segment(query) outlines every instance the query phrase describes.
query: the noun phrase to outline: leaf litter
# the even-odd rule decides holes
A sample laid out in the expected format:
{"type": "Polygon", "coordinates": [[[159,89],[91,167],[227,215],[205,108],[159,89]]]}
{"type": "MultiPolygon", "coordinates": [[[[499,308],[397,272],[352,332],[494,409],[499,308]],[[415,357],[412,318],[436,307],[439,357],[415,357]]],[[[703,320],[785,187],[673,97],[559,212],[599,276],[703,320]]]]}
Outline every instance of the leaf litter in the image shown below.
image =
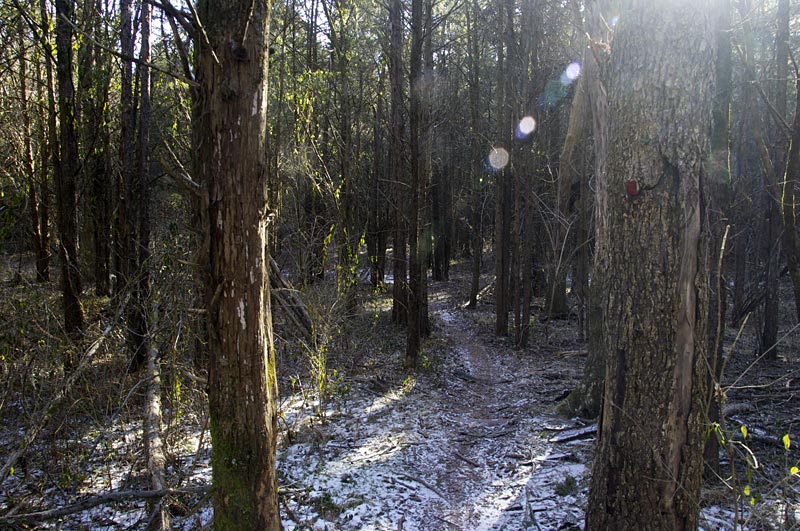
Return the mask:
{"type": "MultiPolygon", "coordinates": [[[[434,367],[409,376],[398,369],[403,364],[400,349],[380,362],[386,371],[346,376],[349,389],[323,404],[303,392],[286,393],[281,402],[281,438],[277,458],[283,527],[287,530],[464,530],[469,531],[532,530],[549,531],[583,529],[596,428],[578,419],[565,419],[554,414],[555,404],[579,381],[582,367],[580,356],[553,355],[576,347],[570,324],[553,323],[530,340],[537,347],[515,351],[508,342],[490,335],[486,323],[493,317],[492,305],[481,304],[477,310],[462,309],[453,296],[441,298],[430,308],[437,341],[425,354],[434,367]]],[[[87,434],[58,442],[64,453],[71,446],[91,447],[78,470],[64,465],[65,474],[81,477],[51,478],[51,471],[32,467],[11,477],[0,489],[0,514],[8,515],[34,508],[64,506],[83,498],[112,490],[145,490],[140,421],[113,421],[100,436],[87,434]]],[[[168,471],[172,485],[179,487],[208,486],[211,482],[209,436],[200,417],[168,411],[172,426],[168,471]]],[[[36,525],[35,529],[143,529],[147,515],[146,502],[134,499],[96,507],[36,525]]],[[[209,497],[197,495],[171,504],[173,529],[208,529],[213,516],[209,497]]],[[[739,515],[744,524],[734,525],[735,514],[728,498],[705,503],[701,515],[701,530],[762,529],[761,525],[748,525],[751,507],[740,507],[739,515]]],[[[0,447],[5,452],[22,433],[20,425],[0,426],[0,447]]],[[[797,512],[797,505],[782,505],[774,500],[763,503],[762,512],[797,512]]],[[[37,441],[36,450],[59,454],[50,441],[37,441]]],[[[5,408],[23,407],[10,401],[5,408]]]]}

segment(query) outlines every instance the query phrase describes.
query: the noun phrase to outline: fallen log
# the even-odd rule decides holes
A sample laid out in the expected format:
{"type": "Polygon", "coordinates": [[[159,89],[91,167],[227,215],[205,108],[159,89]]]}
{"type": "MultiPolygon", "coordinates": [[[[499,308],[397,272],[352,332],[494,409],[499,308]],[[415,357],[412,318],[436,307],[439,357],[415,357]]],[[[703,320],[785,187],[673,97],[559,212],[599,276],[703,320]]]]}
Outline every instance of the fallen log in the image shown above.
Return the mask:
{"type": "Polygon", "coordinates": [[[143,500],[160,498],[182,494],[203,494],[210,490],[211,486],[200,486],[178,489],[152,490],[140,491],[142,490],[117,491],[107,492],[70,505],[36,512],[0,517],[0,526],[13,526],[25,523],[34,523],[59,518],[84,511],[100,505],[134,499],[139,499],[143,500]]]}
{"type": "MultiPolygon", "coordinates": [[[[151,343],[148,348],[147,365],[147,371],[149,378],[146,396],[143,426],[143,430],[147,459],[147,469],[153,491],[163,491],[167,489],[165,474],[165,467],[166,461],[161,433],[162,412],[161,393],[161,380],[157,349],[151,343]]],[[[147,525],[147,531],[168,531],[170,527],[170,519],[163,498],[158,498],[153,501],[147,525]]]]}
{"type": "Polygon", "coordinates": [[[588,426],[564,431],[550,438],[548,442],[555,443],[562,443],[580,439],[587,438],[593,435],[597,432],[597,424],[593,424],[588,426]]]}

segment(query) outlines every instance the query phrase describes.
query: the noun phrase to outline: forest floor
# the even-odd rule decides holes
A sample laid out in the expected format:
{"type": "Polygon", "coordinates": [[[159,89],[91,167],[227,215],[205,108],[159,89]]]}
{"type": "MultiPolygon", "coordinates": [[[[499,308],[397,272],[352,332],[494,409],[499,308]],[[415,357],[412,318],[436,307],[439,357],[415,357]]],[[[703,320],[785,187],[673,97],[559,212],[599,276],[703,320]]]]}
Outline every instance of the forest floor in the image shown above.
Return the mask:
{"type": "MultiPolygon", "coordinates": [[[[430,284],[432,335],[425,343],[419,371],[403,371],[404,333],[390,324],[386,295],[365,302],[358,317],[328,326],[329,335],[314,356],[279,340],[279,370],[281,374],[280,443],[277,455],[282,516],[285,530],[533,530],[548,531],[582,529],[594,442],[591,422],[557,416],[556,406],[580,379],[586,346],[578,341],[576,320],[535,320],[528,348],[515,350],[509,340],[493,336],[494,308],[490,293],[475,309],[466,309],[467,269],[457,265],[450,281],[430,284]]],[[[54,411],[50,404],[62,381],[43,359],[56,343],[41,320],[26,322],[27,311],[48,315],[47,322],[57,320],[55,288],[22,284],[2,270],[0,340],[5,341],[0,378],[0,467],[19,445],[21,437],[48,411],[53,415],[8,480],[0,485],[0,520],[40,510],[61,508],[111,492],[147,490],[141,427],[142,378],[124,376],[124,336],[112,332],[86,376],[54,411]]],[[[722,478],[710,479],[700,504],[702,530],[799,529],[800,509],[799,479],[788,470],[798,464],[800,405],[800,337],[787,304],[778,360],[754,363],[754,319],[748,322],[737,342],[737,329],[726,334],[730,360],[726,373],[729,413],[725,434],[732,443],[730,458],[723,453],[722,478]],[[782,435],[791,434],[791,450],[784,449],[782,435]]],[[[213,516],[208,495],[194,492],[210,485],[209,442],[202,387],[186,362],[165,357],[165,433],[170,487],[186,491],[170,498],[174,529],[205,529],[213,516]]],[[[144,529],[147,502],[132,496],[47,520],[27,519],[25,529],[144,529]]],[[[106,311],[99,301],[87,306],[99,337],[106,311]]]]}

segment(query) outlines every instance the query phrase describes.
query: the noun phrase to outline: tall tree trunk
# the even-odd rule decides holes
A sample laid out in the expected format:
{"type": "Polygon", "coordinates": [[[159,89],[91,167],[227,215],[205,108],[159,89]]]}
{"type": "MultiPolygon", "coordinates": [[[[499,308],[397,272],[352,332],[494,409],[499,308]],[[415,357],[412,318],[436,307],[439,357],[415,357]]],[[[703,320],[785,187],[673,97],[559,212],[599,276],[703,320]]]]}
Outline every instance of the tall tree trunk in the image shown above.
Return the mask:
{"type": "MultiPolygon", "coordinates": [[[[31,109],[28,91],[28,66],[24,42],[25,33],[22,18],[20,18],[18,31],[19,57],[19,84],[21,111],[23,122],[23,164],[28,190],[28,206],[30,226],[31,243],[36,257],[37,282],[44,282],[49,280],[49,250],[45,248],[49,243],[48,228],[42,225],[42,211],[45,207],[47,199],[46,180],[42,181],[42,170],[37,171],[34,158],[33,143],[33,129],[31,121],[31,109]]],[[[40,159],[40,164],[45,162],[40,159]]],[[[45,169],[43,175],[47,175],[45,169]]],[[[46,142],[44,138],[39,139],[46,142]]]]}
{"type": "MultiPolygon", "coordinates": [[[[370,280],[374,290],[383,285],[385,272],[386,245],[385,224],[385,207],[381,196],[383,183],[386,182],[386,166],[384,154],[384,98],[379,95],[374,118],[376,125],[373,132],[373,145],[374,161],[372,175],[369,190],[369,207],[366,237],[366,241],[370,266],[370,280]]],[[[382,72],[379,93],[383,93],[383,84],[384,76],[382,72]]]]}
{"type": "Polygon", "coordinates": [[[134,42],[132,16],[132,0],[120,0],[120,42],[122,55],[126,58],[122,60],[120,96],[121,114],[120,145],[120,170],[116,184],[116,216],[114,226],[114,274],[116,278],[115,295],[120,295],[127,287],[132,267],[132,260],[134,252],[132,241],[133,237],[132,216],[134,211],[132,207],[134,180],[134,151],[135,121],[133,95],[133,70],[134,42]]]}
{"type": "MultiPolygon", "coordinates": [[[[779,289],[781,256],[781,244],[783,239],[782,210],[779,202],[782,187],[779,178],[785,167],[786,155],[786,146],[785,137],[780,131],[781,125],[775,119],[769,131],[770,137],[763,140],[770,142],[770,154],[771,164],[767,166],[766,199],[768,206],[767,216],[768,220],[768,245],[765,249],[766,253],[766,287],[764,317],[764,326],[761,339],[760,351],[769,361],[777,360],[778,351],[777,346],[779,326],[780,293],[779,289]]],[[[780,119],[785,119],[787,112],[787,81],[789,50],[789,0],[779,0],[776,20],[778,29],[775,42],[774,86],[773,90],[775,111],[780,119]]]]}
{"type": "Polygon", "coordinates": [[[481,153],[481,132],[480,115],[481,111],[480,86],[480,66],[481,62],[480,49],[477,36],[477,29],[479,17],[479,8],[476,0],[471,0],[468,6],[467,19],[467,38],[469,73],[470,136],[470,223],[471,227],[470,236],[470,244],[472,259],[470,293],[468,307],[474,309],[477,305],[477,298],[480,291],[480,279],[483,249],[482,220],[483,201],[482,182],[485,174],[484,165],[485,154],[481,153]]]}
{"type": "Polygon", "coordinates": [[[685,530],[697,529],[705,436],[707,290],[702,183],[708,150],[714,84],[715,13],[703,13],[689,0],[630,0],[625,15],[617,26],[609,70],[608,242],[604,332],[607,360],[604,399],[586,521],[586,531],[620,529],[685,530]]]}
{"type": "Polygon", "coordinates": [[[136,169],[135,182],[136,188],[134,210],[137,214],[135,235],[133,249],[136,257],[132,281],[134,283],[131,303],[129,307],[128,322],[129,341],[131,349],[131,359],[130,370],[135,371],[145,366],[150,348],[150,332],[147,319],[151,287],[150,268],[150,130],[151,113],[150,92],[150,6],[146,3],[141,6],[140,17],[140,59],[137,69],[140,87],[139,92],[139,127],[135,154],[136,169]]]}
{"type": "Polygon", "coordinates": [[[498,46],[498,134],[499,146],[494,152],[498,157],[495,166],[496,177],[495,188],[495,332],[496,336],[508,336],[510,301],[511,250],[510,245],[511,234],[512,184],[513,177],[509,163],[511,140],[513,134],[511,101],[512,95],[512,51],[514,44],[514,0],[498,0],[499,41],[498,46]]]}
{"type": "Polygon", "coordinates": [[[424,270],[420,225],[420,204],[424,179],[424,164],[422,160],[423,126],[423,92],[425,91],[423,75],[423,0],[412,0],[411,13],[410,89],[410,105],[409,110],[410,132],[410,161],[411,171],[409,217],[409,289],[407,340],[405,359],[405,367],[410,368],[416,367],[421,345],[422,304],[423,276],[424,270]]]}
{"type": "Polygon", "coordinates": [[[432,254],[433,246],[433,234],[431,224],[431,186],[433,167],[433,147],[432,126],[433,112],[432,105],[435,78],[432,41],[433,31],[433,0],[425,0],[423,15],[424,24],[423,31],[423,83],[421,116],[420,149],[421,162],[420,169],[420,220],[421,254],[420,258],[421,278],[419,304],[420,332],[423,337],[428,337],[431,332],[429,313],[428,286],[428,269],[433,260],[432,254]]]}
{"type": "Polygon", "coordinates": [[[209,404],[212,445],[214,528],[218,530],[280,530],[275,466],[275,450],[277,439],[277,387],[269,289],[268,224],[272,218],[267,201],[268,154],[267,137],[267,80],[270,3],[265,0],[201,0],[197,8],[206,35],[197,42],[198,120],[194,123],[199,175],[208,188],[208,260],[207,309],[209,333],[209,404]]]}
{"type": "Polygon", "coordinates": [[[582,153],[580,148],[587,131],[587,119],[590,115],[588,97],[586,89],[586,77],[582,76],[578,79],[574,92],[570,110],[568,127],[559,163],[557,198],[557,214],[555,235],[554,262],[551,266],[552,271],[548,312],[550,318],[563,317],[568,313],[566,298],[566,277],[569,266],[569,257],[568,241],[575,228],[576,217],[570,210],[570,198],[573,188],[573,181],[579,181],[578,169],[582,153]]]}
{"type": "MultiPolygon", "coordinates": [[[[51,193],[49,185],[50,179],[50,171],[58,166],[59,150],[59,135],[57,123],[56,96],[53,89],[52,52],[52,46],[50,38],[50,32],[43,29],[40,38],[42,47],[45,51],[44,60],[45,77],[43,80],[40,64],[36,64],[36,73],[39,90],[44,90],[46,105],[45,109],[46,121],[43,116],[39,121],[39,190],[38,199],[40,203],[38,214],[38,224],[40,236],[36,262],[37,270],[37,281],[45,282],[50,280],[51,265],[50,234],[50,219],[51,193]]],[[[40,24],[42,28],[49,28],[50,24],[46,1],[40,0],[39,5],[39,12],[40,24]]]]}
{"type": "Polygon", "coordinates": [[[102,5],[99,0],[87,0],[83,6],[83,16],[80,24],[85,30],[85,38],[77,50],[77,101],[79,121],[79,142],[82,158],[80,179],[86,192],[82,194],[82,206],[85,212],[84,237],[85,242],[83,255],[92,266],[91,270],[96,293],[101,296],[108,295],[110,290],[109,250],[110,210],[105,175],[109,163],[107,145],[110,141],[107,112],[111,73],[110,56],[102,54],[98,41],[109,39],[103,34],[102,5]]]}
{"type": "MultiPolygon", "coordinates": [[[[73,78],[73,5],[72,0],[56,0],[56,24],[57,83],[58,93],[60,152],[56,173],[59,244],[59,252],[61,260],[61,277],[65,330],[73,339],[79,339],[82,335],[85,323],[81,299],[81,275],[78,252],[77,175],[79,170],[78,147],[76,132],[75,97],[73,78]]],[[[75,361],[68,354],[65,360],[65,369],[72,370],[75,361]]]]}
{"type": "Polygon", "coordinates": [[[402,60],[403,38],[403,8],[401,0],[389,0],[389,21],[390,41],[389,70],[391,97],[391,125],[390,176],[393,193],[393,228],[392,232],[393,248],[392,258],[393,272],[392,322],[403,325],[407,323],[409,298],[408,294],[406,249],[407,237],[406,201],[405,184],[406,183],[403,150],[404,127],[403,104],[403,69],[402,60]]]}

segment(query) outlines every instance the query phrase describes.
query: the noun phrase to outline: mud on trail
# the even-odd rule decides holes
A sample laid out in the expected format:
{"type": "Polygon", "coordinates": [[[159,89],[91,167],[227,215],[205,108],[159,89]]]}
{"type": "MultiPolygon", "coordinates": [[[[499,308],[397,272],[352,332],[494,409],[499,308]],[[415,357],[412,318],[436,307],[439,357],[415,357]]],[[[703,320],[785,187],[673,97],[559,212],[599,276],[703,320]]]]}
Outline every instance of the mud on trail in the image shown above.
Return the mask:
{"type": "MultiPolygon", "coordinates": [[[[463,298],[454,282],[432,285],[430,313],[434,329],[424,361],[434,368],[420,371],[415,377],[391,383],[379,377],[356,378],[346,403],[329,412],[323,424],[309,418],[296,424],[305,426],[277,456],[285,488],[284,519],[287,529],[432,530],[581,529],[592,441],[583,437],[570,442],[550,442],[550,438],[582,426],[578,421],[561,419],[554,415],[554,405],[578,381],[583,359],[561,346],[575,346],[552,330],[548,348],[514,350],[504,341],[490,335],[494,307],[482,304],[475,310],[463,309],[463,298]]],[[[401,366],[400,351],[392,364],[401,366]]]]}

